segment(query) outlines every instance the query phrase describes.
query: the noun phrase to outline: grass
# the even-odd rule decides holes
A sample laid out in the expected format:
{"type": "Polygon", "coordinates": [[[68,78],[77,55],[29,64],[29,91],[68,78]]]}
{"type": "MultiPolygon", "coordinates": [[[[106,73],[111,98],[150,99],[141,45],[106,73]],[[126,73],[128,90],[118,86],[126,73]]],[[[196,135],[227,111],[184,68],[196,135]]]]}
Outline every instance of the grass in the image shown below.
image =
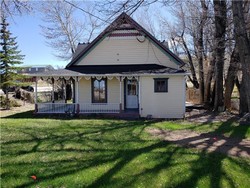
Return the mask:
{"type": "Polygon", "coordinates": [[[97,187],[248,187],[250,184],[249,173],[250,175],[250,160],[242,158],[234,158],[218,153],[208,153],[191,149],[184,148],[153,138],[145,132],[145,128],[155,127],[166,129],[190,129],[203,132],[215,132],[243,138],[249,137],[249,127],[241,128],[232,122],[227,122],[228,129],[225,124],[209,124],[199,125],[169,122],[131,121],[116,120],[76,119],[55,119],[35,118],[34,120],[28,111],[27,113],[16,115],[1,119],[1,187],[97,187]],[[38,178],[36,182],[29,177],[35,174],[38,178]]]}

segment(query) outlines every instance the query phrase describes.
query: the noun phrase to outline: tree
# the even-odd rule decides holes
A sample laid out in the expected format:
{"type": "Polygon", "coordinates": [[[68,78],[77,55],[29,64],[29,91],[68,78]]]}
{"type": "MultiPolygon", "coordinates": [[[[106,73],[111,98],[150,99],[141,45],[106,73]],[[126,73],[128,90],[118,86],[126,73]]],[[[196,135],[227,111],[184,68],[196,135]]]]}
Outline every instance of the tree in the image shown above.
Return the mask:
{"type": "Polygon", "coordinates": [[[20,15],[24,13],[30,12],[32,9],[31,3],[28,1],[12,0],[1,0],[0,2],[1,12],[3,12],[7,15],[8,15],[12,17],[15,15],[20,15]]]}
{"type": "MultiPolygon", "coordinates": [[[[240,113],[243,114],[249,112],[250,112],[250,40],[247,34],[248,29],[247,28],[247,23],[244,14],[243,2],[241,1],[233,1],[232,4],[234,27],[236,42],[236,46],[238,49],[239,53],[239,57],[242,69],[242,80],[240,90],[240,113]]],[[[245,2],[246,4],[247,6],[247,2],[245,2]]]]}
{"type": "Polygon", "coordinates": [[[224,106],[223,97],[223,93],[224,89],[223,84],[223,72],[224,64],[225,48],[225,44],[226,40],[225,39],[226,29],[227,9],[226,1],[224,0],[215,0],[213,1],[214,5],[214,9],[215,25],[215,58],[216,56],[215,63],[215,87],[214,110],[217,111],[225,110],[221,108],[224,106]]]}
{"type": "Polygon", "coordinates": [[[81,40],[84,27],[83,22],[78,21],[74,16],[75,8],[67,3],[58,0],[56,1],[43,2],[41,9],[44,15],[43,20],[46,24],[42,26],[42,32],[43,36],[47,39],[47,44],[55,50],[55,56],[63,60],[69,60],[75,52],[77,45],[81,40]]]}
{"type": "Polygon", "coordinates": [[[16,37],[11,37],[11,34],[7,28],[8,24],[4,15],[2,15],[1,20],[1,32],[0,30],[1,38],[1,45],[2,49],[0,52],[0,56],[1,62],[0,66],[1,68],[0,72],[1,76],[1,87],[2,89],[6,89],[6,109],[10,108],[8,92],[8,88],[11,86],[17,85],[16,81],[21,78],[24,77],[19,74],[16,73],[16,70],[21,69],[16,66],[22,64],[22,61],[24,57],[23,55],[20,55],[20,51],[18,51],[18,46],[16,42],[15,43],[16,37]]]}
{"type": "Polygon", "coordinates": [[[238,78],[237,77],[237,73],[239,69],[239,53],[237,48],[235,47],[231,55],[230,62],[230,64],[228,70],[227,76],[225,82],[225,105],[226,109],[231,110],[231,97],[233,90],[235,84],[238,78]]]}
{"type": "MultiPolygon", "coordinates": [[[[43,14],[43,20],[45,23],[42,27],[41,25],[43,35],[46,39],[47,44],[55,50],[55,56],[62,60],[70,60],[75,51],[79,42],[89,42],[95,34],[95,30],[101,26],[97,21],[97,19],[90,15],[81,14],[80,18],[78,12],[77,12],[79,5],[63,1],[58,0],[50,2],[52,1],[43,2],[40,9],[43,14]]],[[[86,5],[88,4],[82,4],[87,6],[88,12],[92,12],[95,11],[93,7],[86,5]]]]}

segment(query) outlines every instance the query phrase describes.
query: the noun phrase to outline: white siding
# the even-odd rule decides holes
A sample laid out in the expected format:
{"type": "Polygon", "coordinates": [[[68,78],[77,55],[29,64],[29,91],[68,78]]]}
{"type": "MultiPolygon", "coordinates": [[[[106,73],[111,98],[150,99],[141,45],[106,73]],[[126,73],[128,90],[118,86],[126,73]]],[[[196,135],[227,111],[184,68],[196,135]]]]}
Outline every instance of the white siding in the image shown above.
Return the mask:
{"type": "Polygon", "coordinates": [[[85,57],[81,58],[77,64],[78,65],[110,65],[115,64],[113,65],[126,64],[158,64],[174,68],[178,68],[177,64],[170,60],[170,58],[146,38],[144,42],[139,42],[134,36],[133,39],[120,37],[120,39],[114,39],[107,37],[102,41],[88,53],[85,57]]]}
{"type": "MultiPolygon", "coordinates": [[[[108,91],[107,95],[108,99],[107,102],[110,103],[120,103],[120,81],[119,81],[115,78],[114,78],[111,80],[107,79],[107,91],[108,91]]],[[[92,103],[91,90],[91,79],[89,80],[82,78],[79,82],[79,103],[92,103]]],[[[123,81],[122,83],[122,105],[124,109],[124,94],[123,81]]]]}
{"type": "Polygon", "coordinates": [[[153,118],[183,118],[185,113],[185,83],[184,76],[167,76],[168,80],[168,92],[166,93],[155,93],[154,90],[154,79],[152,79],[157,77],[141,77],[141,106],[140,104],[141,112],[141,117],[146,117],[151,114],[153,118]]]}
{"type": "Polygon", "coordinates": [[[87,80],[83,78],[79,81],[79,103],[89,103],[93,102],[90,100],[92,100],[91,95],[91,79],[89,80],[87,80]]]}

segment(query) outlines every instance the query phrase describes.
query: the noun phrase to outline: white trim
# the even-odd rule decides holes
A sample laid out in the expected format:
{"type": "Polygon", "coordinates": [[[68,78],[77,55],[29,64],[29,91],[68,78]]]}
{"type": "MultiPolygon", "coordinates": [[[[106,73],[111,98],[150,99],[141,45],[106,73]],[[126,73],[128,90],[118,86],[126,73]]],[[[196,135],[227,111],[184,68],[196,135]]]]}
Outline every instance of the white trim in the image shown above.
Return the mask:
{"type": "Polygon", "coordinates": [[[120,78],[119,87],[120,85],[120,104],[122,104],[122,78],[120,78]]]}
{"type": "Polygon", "coordinates": [[[51,79],[52,83],[52,101],[54,101],[54,82],[55,82],[54,78],[51,79]],[[53,80],[52,81],[52,79],[53,79],[53,80]]]}
{"type": "Polygon", "coordinates": [[[35,101],[34,101],[36,105],[37,103],[37,78],[35,78],[35,101]]]}
{"type": "Polygon", "coordinates": [[[75,93],[76,91],[75,95],[76,99],[75,98],[75,103],[78,103],[79,101],[79,81],[77,76],[75,87],[75,93]]]}
{"type": "MultiPolygon", "coordinates": [[[[191,73],[184,72],[186,73],[168,73],[154,74],[156,73],[148,74],[144,73],[140,74],[118,74],[120,73],[114,74],[84,74],[78,73],[80,74],[76,77],[82,77],[80,76],[87,77],[84,79],[91,77],[109,77],[107,76],[113,77],[122,76],[123,78],[128,77],[135,77],[135,78],[139,76],[158,76],[175,75],[191,75],[191,73]]],[[[63,74],[57,75],[53,75],[47,76],[49,75],[35,74],[29,74],[31,75],[27,75],[25,76],[30,76],[35,77],[33,76],[40,77],[55,77],[53,78],[60,77],[69,77],[69,75],[61,75],[63,74]]],[[[76,75],[72,75],[71,77],[75,76],[76,75]]]]}
{"type": "Polygon", "coordinates": [[[139,91],[138,98],[138,103],[139,111],[139,115],[141,115],[141,80],[139,76],[138,78],[138,88],[139,86],[138,91],[139,91]]]}
{"type": "Polygon", "coordinates": [[[183,105],[183,118],[185,118],[186,104],[186,78],[184,75],[183,80],[183,90],[184,88],[183,95],[184,100],[183,105]]]}

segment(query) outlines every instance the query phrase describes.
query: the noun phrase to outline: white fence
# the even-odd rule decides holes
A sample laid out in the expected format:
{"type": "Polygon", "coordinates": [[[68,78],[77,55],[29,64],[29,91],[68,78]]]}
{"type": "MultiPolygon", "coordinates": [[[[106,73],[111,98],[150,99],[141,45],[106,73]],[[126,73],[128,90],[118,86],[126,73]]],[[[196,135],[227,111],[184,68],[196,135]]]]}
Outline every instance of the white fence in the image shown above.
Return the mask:
{"type": "Polygon", "coordinates": [[[58,103],[38,103],[37,106],[37,113],[76,113],[77,105],[77,104],[58,103]]]}
{"type": "Polygon", "coordinates": [[[79,111],[79,113],[120,113],[120,104],[118,103],[108,103],[104,104],[84,103],[79,104],[79,110],[78,107],[77,109],[78,105],[74,103],[73,104],[63,103],[38,103],[37,106],[37,113],[78,113],[78,109],[79,111]]]}
{"type": "Polygon", "coordinates": [[[98,103],[94,104],[96,103],[81,103],[80,106],[80,113],[119,113],[120,111],[120,104],[118,103],[108,103],[102,104],[98,103]]]}

